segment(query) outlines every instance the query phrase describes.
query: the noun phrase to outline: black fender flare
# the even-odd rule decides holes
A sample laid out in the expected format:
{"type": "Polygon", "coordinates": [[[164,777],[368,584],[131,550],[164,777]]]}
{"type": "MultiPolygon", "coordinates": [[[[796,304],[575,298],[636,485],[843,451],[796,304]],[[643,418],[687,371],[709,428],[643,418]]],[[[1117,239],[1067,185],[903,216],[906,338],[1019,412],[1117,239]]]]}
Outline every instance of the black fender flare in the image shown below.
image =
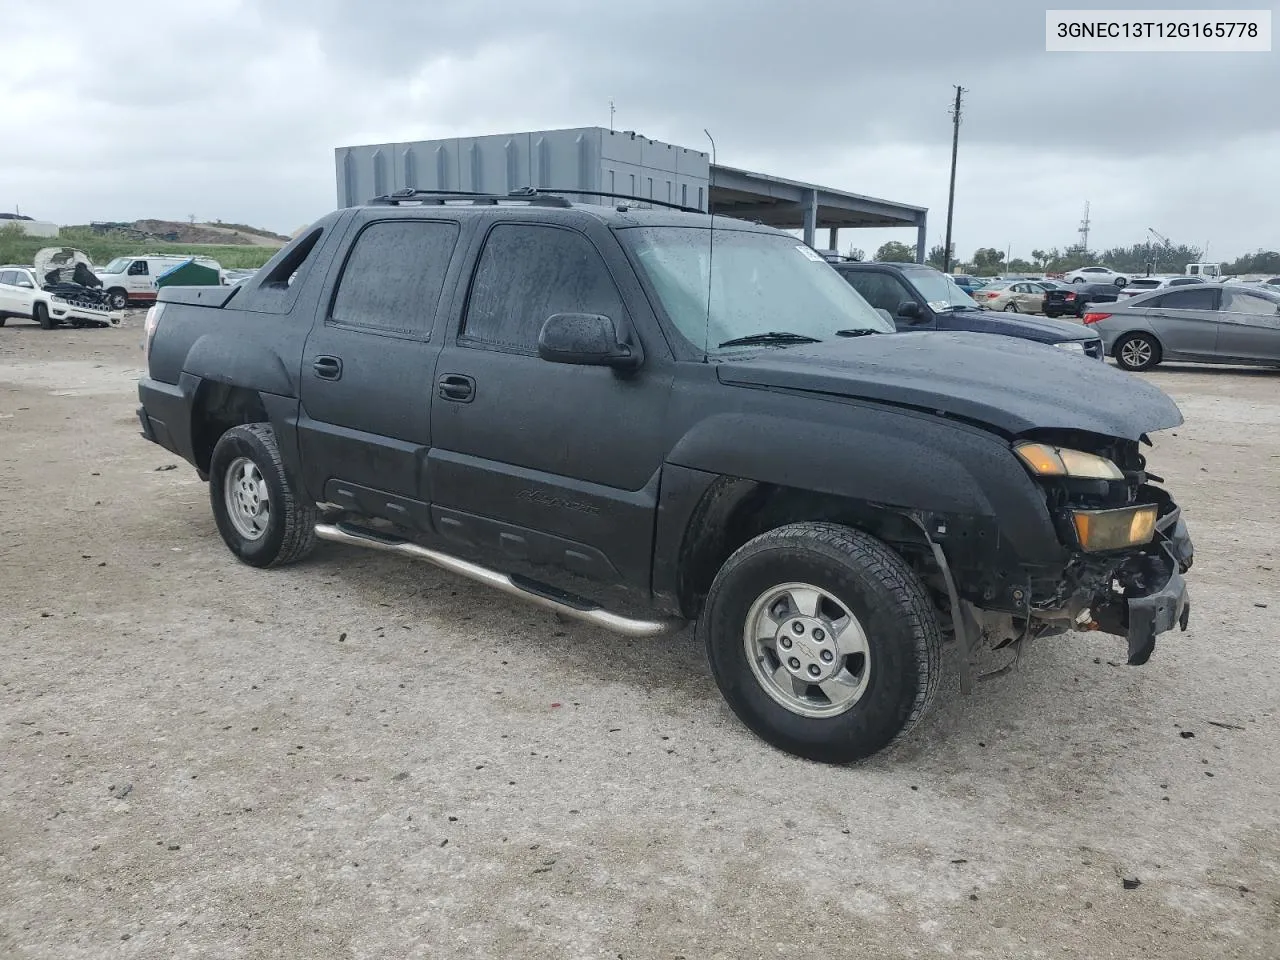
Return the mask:
{"type": "Polygon", "coordinates": [[[276,396],[294,398],[298,396],[297,371],[290,372],[280,357],[272,352],[264,352],[261,343],[237,342],[217,333],[202,334],[192,345],[183,366],[184,374],[206,381],[225,384],[276,396]]]}

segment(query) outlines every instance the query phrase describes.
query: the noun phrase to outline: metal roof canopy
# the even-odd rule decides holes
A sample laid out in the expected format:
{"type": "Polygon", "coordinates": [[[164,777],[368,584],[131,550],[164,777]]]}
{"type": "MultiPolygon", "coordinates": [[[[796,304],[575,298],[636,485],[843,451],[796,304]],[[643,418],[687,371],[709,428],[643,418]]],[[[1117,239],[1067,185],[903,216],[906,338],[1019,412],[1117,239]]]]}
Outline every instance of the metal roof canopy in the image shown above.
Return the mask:
{"type": "Polygon", "coordinates": [[[751,220],[782,229],[803,229],[807,243],[814,246],[817,229],[825,227],[831,231],[831,243],[834,248],[835,231],[841,228],[896,228],[915,227],[917,231],[917,260],[923,262],[925,254],[927,208],[893,202],[717,164],[711,166],[709,191],[710,213],[751,220]]]}

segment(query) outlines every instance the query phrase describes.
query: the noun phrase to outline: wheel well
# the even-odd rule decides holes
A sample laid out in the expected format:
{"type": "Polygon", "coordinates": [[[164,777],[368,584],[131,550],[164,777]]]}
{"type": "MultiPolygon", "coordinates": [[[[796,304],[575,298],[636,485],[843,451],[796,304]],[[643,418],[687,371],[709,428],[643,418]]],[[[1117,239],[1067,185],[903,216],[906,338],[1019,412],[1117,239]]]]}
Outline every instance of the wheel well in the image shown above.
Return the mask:
{"type": "Polygon", "coordinates": [[[867,532],[895,548],[923,576],[932,581],[936,566],[922,531],[905,515],[864,502],[775,485],[725,478],[713,484],[695,510],[684,536],[679,563],[678,592],[682,615],[692,619],[697,618],[714,578],[725,561],[746,542],[770,530],[796,522],[823,521],[843,524],[867,532]]]}
{"type": "Polygon", "coordinates": [[[197,468],[207,475],[214,446],[227,430],[236,425],[268,421],[268,417],[259,394],[255,391],[224,384],[205,382],[197,389],[192,408],[192,443],[197,468]]]}

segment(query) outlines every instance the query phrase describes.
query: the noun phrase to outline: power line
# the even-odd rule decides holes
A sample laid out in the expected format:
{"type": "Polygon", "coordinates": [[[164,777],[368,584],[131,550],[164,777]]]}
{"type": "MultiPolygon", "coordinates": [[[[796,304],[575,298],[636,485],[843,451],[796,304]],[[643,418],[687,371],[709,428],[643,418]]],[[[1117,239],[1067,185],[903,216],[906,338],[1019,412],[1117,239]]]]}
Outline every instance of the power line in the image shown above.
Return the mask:
{"type": "Polygon", "coordinates": [[[952,111],[953,125],[953,139],[951,160],[949,193],[943,257],[943,273],[949,273],[951,265],[953,216],[958,147],[958,138],[961,119],[962,97],[966,91],[961,85],[955,85],[955,99],[952,111]]]}

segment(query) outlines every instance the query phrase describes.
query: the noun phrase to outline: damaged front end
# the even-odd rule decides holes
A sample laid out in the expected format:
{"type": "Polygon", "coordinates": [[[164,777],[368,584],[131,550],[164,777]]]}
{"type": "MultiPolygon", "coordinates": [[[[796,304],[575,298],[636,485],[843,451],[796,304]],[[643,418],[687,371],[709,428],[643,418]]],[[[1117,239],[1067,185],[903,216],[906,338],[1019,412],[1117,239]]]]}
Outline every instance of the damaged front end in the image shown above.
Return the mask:
{"type": "Polygon", "coordinates": [[[1152,655],[1158,635],[1176,627],[1187,628],[1191,604],[1183,575],[1191,568],[1195,552],[1181,510],[1159,484],[1164,480],[1149,473],[1138,442],[1097,438],[1086,435],[1058,435],[1021,442],[1014,449],[1044,489],[1047,506],[1060,539],[1072,554],[1056,591],[1030,599],[1029,620],[1057,629],[1098,630],[1127,638],[1129,665],[1144,665],[1152,655]]]}
{"type": "Polygon", "coordinates": [[[932,546],[950,597],[951,627],[971,657],[980,646],[1019,652],[1027,641],[1077,630],[1098,630],[1127,639],[1129,665],[1143,665],[1151,658],[1158,634],[1189,625],[1190,601],[1184,576],[1194,561],[1193,545],[1179,507],[1160,485],[1162,478],[1149,474],[1138,442],[1057,431],[1022,439],[1012,448],[1040,487],[1065,563],[1027,564],[1007,555],[997,561],[998,579],[991,579],[990,567],[951,563],[936,542],[932,546]]]}

